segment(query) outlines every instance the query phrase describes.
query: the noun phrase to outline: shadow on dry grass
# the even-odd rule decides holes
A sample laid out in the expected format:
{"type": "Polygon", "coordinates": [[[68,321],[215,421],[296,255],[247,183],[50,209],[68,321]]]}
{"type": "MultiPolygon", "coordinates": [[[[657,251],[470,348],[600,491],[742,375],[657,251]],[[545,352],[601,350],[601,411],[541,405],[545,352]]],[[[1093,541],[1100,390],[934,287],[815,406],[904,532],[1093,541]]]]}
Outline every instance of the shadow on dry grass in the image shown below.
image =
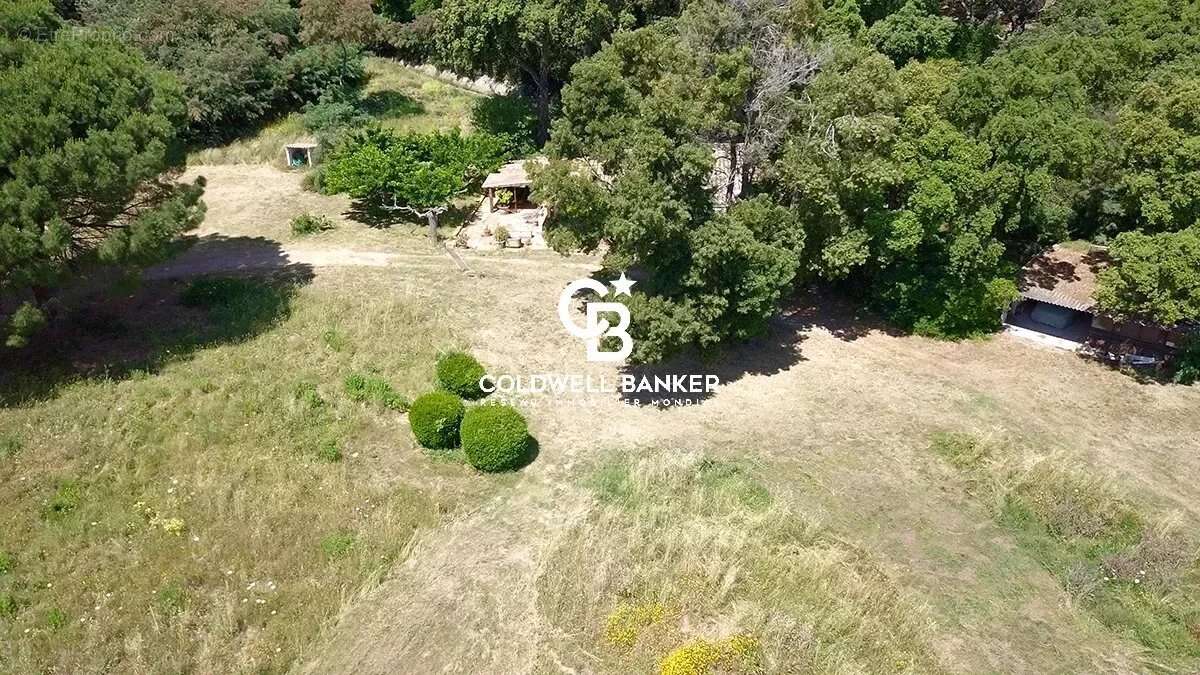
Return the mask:
{"type": "Polygon", "coordinates": [[[209,277],[194,279],[150,279],[130,289],[99,288],[73,294],[51,303],[49,324],[26,349],[0,351],[0,370],[6,374],[0,384],[0,408],[52,398],[61,386],[82,379],[124,379],[136,373],[154,372],[167,363],[187,358],[192,352],[209,346],[238,343],[256,336],[290,315],[295,292],[314,277],[310,266],[289,263],[276,244],[273,255],[265,250],[256,253],[257,269],[268,271],[268,277],[209,277]]]}
{"type": "MultiPolygon", "coordinates": [[[[716,375],[722,385],[729,384],[749,375],[774,375],[785,371],[806,359],[801,346],[813,329],[821,329],[841,340],[851,342],[875,332],[901,337],[904,333],[863,309],[851,300],[826,290],[807,290],[793,297],[770,323],[766,335],[741,344],[731,345],[707,359],[695,354],[689,354],[660,364],[628,366],[621,373],[641,378],[664,378],[676,375],[716,375]]],[[[671,398],[661,394],[635,393],[621,395],[622,401],[629,404],[668,407],[662,400],[671,398]]],[[[715,392],[686,395],[694,404],[711,398],[715,392]]]]}

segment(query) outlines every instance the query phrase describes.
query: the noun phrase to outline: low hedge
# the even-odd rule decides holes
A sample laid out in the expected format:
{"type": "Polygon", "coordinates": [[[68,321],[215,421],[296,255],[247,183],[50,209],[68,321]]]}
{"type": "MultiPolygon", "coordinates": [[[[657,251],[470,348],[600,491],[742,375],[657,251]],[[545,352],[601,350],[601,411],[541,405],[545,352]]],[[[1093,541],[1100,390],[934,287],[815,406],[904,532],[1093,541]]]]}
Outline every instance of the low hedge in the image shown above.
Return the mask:
{"type": "Polygon", "coordinates": [[[489,404],[474,407],[467,411],[462,421],[461,430],[462,446],[468,462],[474,467],[483,471],[502,471],[518,467],[526,458],[532,443],[525,418],[514,407],[498,404],[489,404]]]}
{"type": "Polygon", "coordinates": [[[459,442],[459,432],[465,409],[461,398],[449,392],[435,391],[421,396],[412,402],[409,412],[409,423],[414,435],[421,446],[432,449],[446,449],[456,447],[459,442]]]}
{"type": "Polygon", "coordinates": [[[438,360],[436,366],[436,374],[439,385],[444,389],[466,399],[471,400],[482,398],[486,394],[480,389],[479,380],[486,374],[483,367],[472,355],[459,351],[453,351],[442,355],[438,360]]]}

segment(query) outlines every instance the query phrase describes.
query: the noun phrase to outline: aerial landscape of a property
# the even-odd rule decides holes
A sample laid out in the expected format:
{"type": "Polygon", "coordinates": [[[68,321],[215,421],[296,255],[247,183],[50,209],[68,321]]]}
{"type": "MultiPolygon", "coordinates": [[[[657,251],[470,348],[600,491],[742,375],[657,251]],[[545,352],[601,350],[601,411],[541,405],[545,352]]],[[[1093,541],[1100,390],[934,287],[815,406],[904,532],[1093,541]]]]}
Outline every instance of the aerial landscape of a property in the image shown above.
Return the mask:
{"type": "Polygon", "coordinates": [[[0,674],[549,674],[1200,673],[1200,0],[0,0],[0,674]]]}

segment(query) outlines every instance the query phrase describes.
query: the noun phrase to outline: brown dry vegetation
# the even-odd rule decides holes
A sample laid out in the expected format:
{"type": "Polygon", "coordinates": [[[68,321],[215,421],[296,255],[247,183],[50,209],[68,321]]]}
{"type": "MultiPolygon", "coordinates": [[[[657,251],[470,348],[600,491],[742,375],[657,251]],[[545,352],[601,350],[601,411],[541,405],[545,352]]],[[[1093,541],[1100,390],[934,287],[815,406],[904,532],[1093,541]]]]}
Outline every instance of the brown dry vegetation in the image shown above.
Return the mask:
{"type": "MultiPolygon", "coordinates": [[[[726,384],[702,405],[663,410],[627,405],[611,395],[517,397],[540,444],[537,460],[518,474],[483,477],[414,449],[401,416],[341,400],[342,377],[372,365],[407,395],[429,385],[433,353],[444,345],[467,346],[494,374],[560,372],[615,376],[614,367],[585,363],[583,345],[563,332],[554,310],[559,291],[596,261],[543,254],[470,256],[478,276],[464,276],[416,235],[379,234],[345,218],[330,246],[341,253],[317,260],[289,313],[245,339],[199,349],[135,378],[69,383],[43,400],[0,410],[0,429],[19,438],[21,449],[3,462],[4,549],[18,554],[10,580],[21,579],[24,605],[3,625],[6,663],[74,669],[243,670],[296,668],[308,672],[623,672],[652,669],[675,648],[747,636],[756,642],[751,661],[727,666],[749,670],[1019,672],[1125,672],[1145,669],[1151,658],[1135,640],[1107,626],[1003,523],[973,481],[929,449],[931,434],[963,431],[1018,449],[1017,464],[1047,457],[1118,485],[1135,509],[1174,516],[1185,530],[1200,523],[1200,390],[1138,383],[1116,371],[1004,337],[956,344],[893,335],[830,298],[802,297],[774,325],[771,335],[708,365],[726,384]],[[295,434],[295,381],[311,380],[331,406],[348,459],[336,466],[316,463],[295,434]],[[320,540],[347,527],[396,556],[375,586],[372,564],[329,562],[320,540]],[[82,499],[70,528],[46,520],[43,507],[65,477],[82,481],[82,499]],[[631,639],[614,642],[607,630],[615,615],[641,603],[662,605],[631,639]],[[291,590],[270,601],[286,621],[241,606],[247,584],[268,579],[291,590]],[[154,528],[132,506],[140,500],[187,524],[181,537],[154,528]],[[189,590],[183,613],[167,615],[158,598],[171,583],[189,590]],[[353,506],[391,494],[385,518],[357,520],[353,506]],[[70,627],[51,630],[46,612],[65,605],[70,627]],[[359,265],[357,248],[387,255],[379,265],[359,265]]],[[[296,205],[294,184],[264,171],[223,168],[210,176],[208,233],[286,240],[287,221],[297,208],[340,216],[347,205],[324,196],[296,205]]],[[[209,269],[219,268],[222,255],[207,254],[209,269]]]]}

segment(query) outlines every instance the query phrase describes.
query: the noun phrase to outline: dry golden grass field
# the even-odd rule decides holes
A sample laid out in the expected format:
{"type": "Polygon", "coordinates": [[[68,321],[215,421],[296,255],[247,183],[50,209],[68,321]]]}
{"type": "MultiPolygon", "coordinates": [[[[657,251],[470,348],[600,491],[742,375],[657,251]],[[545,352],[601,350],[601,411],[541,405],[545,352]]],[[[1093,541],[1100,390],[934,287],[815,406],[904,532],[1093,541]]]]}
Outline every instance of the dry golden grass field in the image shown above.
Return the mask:
{"type": "Polygon", "coordinates": [[[6,368],[0,419],[1,668],[9,672],[514,672],[1187,672],[1198,663],[1194,544],[1189,538],[1200,519],[1200,390],[1138,382],[1108,368],[1004,337],[952,344],[890,333],[835,298],[800,296],[764,338],[709,363],[673,363],[674,370],[715,372],[725,384],[702,404],[672,409],[628,405],[609,394],[517,397],[540,447],[537,458],[520,472],[491,476],[473,472],[458,456],[417,449],[402,413],[349,399],[341,383],[350,373],[374,374],[409,398],[433,387],[432,361],[441,349],[467,347],[494,373],[618,374],[614,366],[585,363],[582,344],[562,331],[554,309],[562,287],[596,267],[595,259],[544,254],[469,256],[470,277],[406,229],[374,230],[345,217],[347,203],[302,192],[295,176],[258,166],[207,169],[209,214],[198,245],[115,299],[70,315],[83,330],[60,350],[6,368]],[[328,240],[291,241],[282,223],[308,209],[341,219],[328,240]],[[1136,581],[1117,577],[1121,561],[1152,571],[1136,581]]]}

